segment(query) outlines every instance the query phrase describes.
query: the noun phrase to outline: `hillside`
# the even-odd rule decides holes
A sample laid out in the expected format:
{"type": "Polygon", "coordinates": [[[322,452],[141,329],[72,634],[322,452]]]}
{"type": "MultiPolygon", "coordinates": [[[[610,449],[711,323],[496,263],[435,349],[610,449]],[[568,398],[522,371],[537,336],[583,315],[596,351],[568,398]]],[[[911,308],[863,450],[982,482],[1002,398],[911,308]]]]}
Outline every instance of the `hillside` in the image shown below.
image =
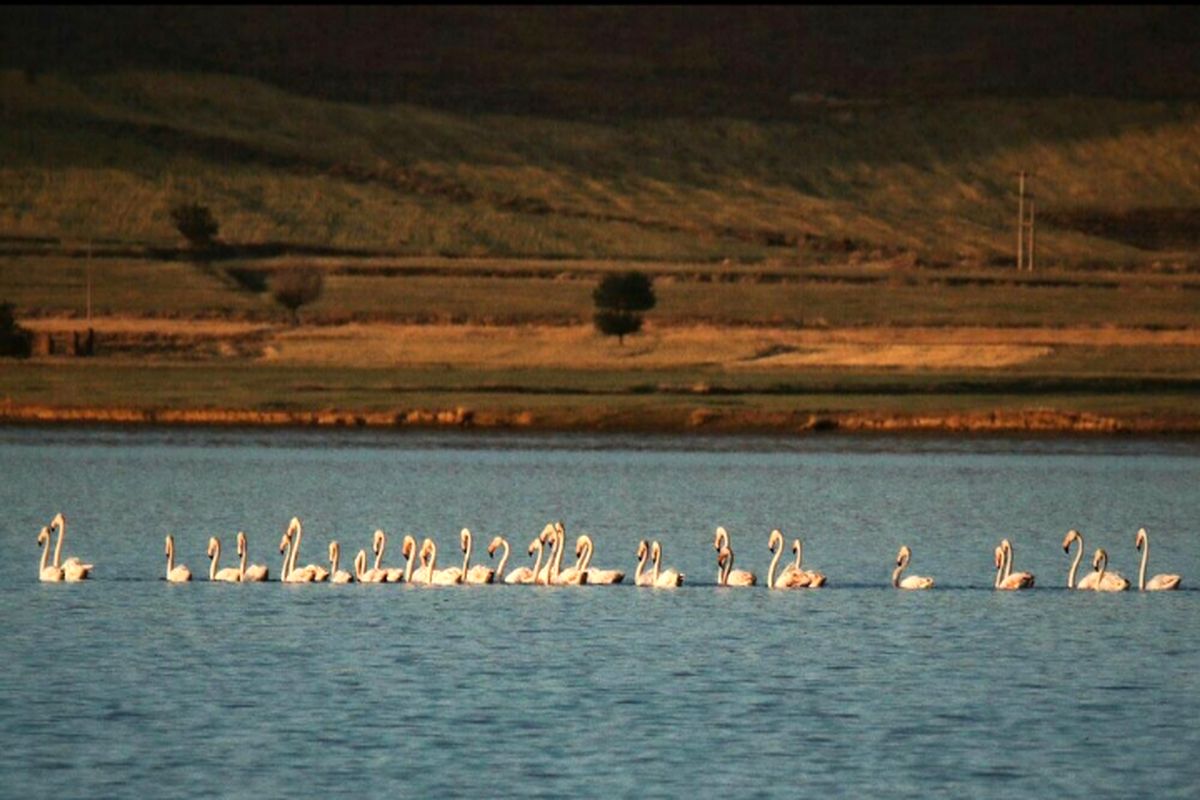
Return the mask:
{"type": "Polygon", "coordinates": [[[998,265],[1013,257],[1016,171],[1030,170],[1039,210],[1038,257],[1045,265],[1195,265],[1200,197],[1200,106],[1184,101],[1125,101],[1081,98],[838,101],[809,98],[790,120],[635,118],[604,122],[507,115],[453,113],[406,105],[360,105],[298,96],[253,80],[226,76],[127,72],[78,77],[0,73],[0,230],[9,239],[91,240],[158,246],[179,244],[166,212],[172,201],[196,200],[212,207],[226,243],[283,243],[388,254],[818,263],[906,258],[933,265],[998,265]]]}

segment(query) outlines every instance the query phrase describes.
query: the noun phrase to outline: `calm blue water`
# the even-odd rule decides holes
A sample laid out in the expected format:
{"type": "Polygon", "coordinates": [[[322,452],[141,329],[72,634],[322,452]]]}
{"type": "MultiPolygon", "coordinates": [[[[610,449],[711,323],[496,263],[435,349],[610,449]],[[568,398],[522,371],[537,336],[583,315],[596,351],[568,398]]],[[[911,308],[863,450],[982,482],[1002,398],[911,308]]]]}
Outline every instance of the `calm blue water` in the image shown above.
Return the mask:
{"type": "Polygon", "coordinates": [[[98,797],[399,795],[610,795],[1001,796],[1200,796],[1200,465],[1197,440],[851,438],[711,439],[302,432],[52,430],[0,428],[0,536],[7,558],[0,562],[0,797],[98,797]],[[464,525],[476,532],[477,561],[492,534],[507,534],[517,555],[548,520],[562,518],[570,536],[589,531],[597,543],[594,566],[633,569],[637,539],[660,538],[667,564],[689,575],[682,589],[374,586],[168,585],[163,580],[163,536],[174,532],[180,561],[206,576],[205,543],[219,534],[231,566],[235,531],[246,530],[253,559],[279,570],[277,543],[292,514],[306,523],[302,563],[321,560],[330,537],[341,540],[345,561],[381,526],[393,536],[389,561],[398,564],[400,535],[434,536],[444,558],[464,525]],[[1064,591],[1068,560],[1057,546],[1070,526],[1110,552],[1110,567],[1136,579],[1135,531],[1140,525],[1151,533],[1151,572],[1181,572],[1187,592],[1113,595],[1064,591]],[[788,593],[716,588],[711,536],[718,523],[731,532],[738,566],[765,575],[769,529],[805,539],[806,565],[830,576],[826,590],[788,593]],[[95,581],[74,586],[38,583],[36,531],[61,509],[69,517],[67,552],[96,562],[95,581]],[[1037,574],[1038,589],[1012,594],[991,591],[992,549],[1002,536],[1015,542],[1017,567],[1037,574]],[[887,582],[900,544],[915,551],[911,572],[936,578],[934,592],[896,593],[887,582]]]}

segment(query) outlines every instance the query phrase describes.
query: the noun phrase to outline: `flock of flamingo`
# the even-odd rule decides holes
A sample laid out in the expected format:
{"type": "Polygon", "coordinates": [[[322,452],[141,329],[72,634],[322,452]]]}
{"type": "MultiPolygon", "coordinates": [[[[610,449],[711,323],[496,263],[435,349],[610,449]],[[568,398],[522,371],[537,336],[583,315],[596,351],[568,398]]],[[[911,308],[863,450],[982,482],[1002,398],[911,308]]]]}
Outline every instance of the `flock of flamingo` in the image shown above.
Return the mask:
{"type": "MultiPolygon", "coordinates": [[[[503,536],[494,537],[486,550],[491,558],[502,548],[503,553],[495,568],[470,564],[473,536],[465,527],[460,534],[462,565],[437,569],[437,543],[426,537],[418,550],[415,538],[407,534],[402,541],[403,568],[383,566],[388,536],[380,529],[372,536],[373,565],[369,565],[366,550],[359,550],[353,562],[354,572],[339,569],[340,544],[331,540],[328,549],[329,566],[313,563],[298,568],[297,564],[303,532],[299,518],[292,518],[278,546],[283,558],[279,581],[287,583],[405,583],[434,586],[465,584],[604,585],[621,584],[625,577],[624,571],[591,567],[594,545],[588,534],[576,538],[574,566],[562,567],[567,538],[563,522],[549,523],[528,546],[528,555],[534,558],[533,566],[524,566],[505,573],[511,550],[503,536]]],[[[74,582],[88,579],[95,566],[74,556],[61,561],[66,525],[65,515],[59,513],[36,537],[42,552],[38,569],[41,582],[74,582]],[[57,530],[57,539],[50,562],[50,541],[57,530]]],[[[798,538],[791,543],[795,561],[777,569],[784,550],[784,536],[777,528],[769,533],[768,548],[773,555],[765,580],[769,589],[814,589],[826,586],[827,578],[822,572],[802,569],[803,545],[798,538]]],[[[1067,588],[1098,591],[1125,591],[1131,583],[1115,571],[1107,571],[1108,555],[1103,548],[1096,550],[1092,560],[1093,572],[1076,582],[1077,571],[1084,552],[1083,536],[1071,529],[1061,544],[1068,556],[1073,542],[1079,545],[1068,573],[1067,588]]],[[[236,538],[239,567],[220,568],[220,539],[211,536],[208,543],[209,580],[220,582],[261,582],[270,579],[266,565],[248,564],[247,536],[239,531],[236,538]]],[[[661,567],[662,548],[659,542],[639,541],[633,584],[644,587],[673,588],[683,584],[685,574],[661,567]]],[[[743,587],[757,586],[759,580],[753,572],[733,569],[734,556],[728,531],[718,526],[714,536],[718,586],[743,587]]],[[[1017,590],[1032,588],[1036,580],[1031,572],[1013,572],[1013,547],[1006,538],[994,550],[994,589],[1017,590]]],[[[1178,589],[1182,578],[1175,574],[1159,574],[1146,581],[1149,547],[1147,531],[1142,527],[1135,536],[1135,548],[1142,553],[1137,587],[1145,592],[1178,589]]],[[[901,578],[913,554],[905,545],[899,549],[891,582],[896,589],[915,590],[934,588],[933,578],[911,575],[901,578]]],[[[192,581],[189,567],[175,563],[174,537],[165,536],[166,581],[176,583],[192,581]]]]}

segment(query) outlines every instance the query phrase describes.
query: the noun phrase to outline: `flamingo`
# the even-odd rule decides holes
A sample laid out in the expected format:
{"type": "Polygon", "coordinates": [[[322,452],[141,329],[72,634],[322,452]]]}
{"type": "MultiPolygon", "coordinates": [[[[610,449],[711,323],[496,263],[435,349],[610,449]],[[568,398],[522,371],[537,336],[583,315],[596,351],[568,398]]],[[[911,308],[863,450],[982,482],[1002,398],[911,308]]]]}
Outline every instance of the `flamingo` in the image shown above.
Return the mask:
{"type": "Polygon", "coordinates": [[[744,570],[732,570],[734,558],[733,551],[725,546],[719,551],[717,559],[718,569],[718,586],[746,587],[755,586],[758,578],[752,573],[744,570]]]}
{"type": "Polygon", "coordinates": [[[214,536],[209,539],[207,554],[210,559],[210,581],[227,582],[240,582],[241,574],[239,569],[231,567],[219,569],[220,545],[218,538],[214,536]]]}
{"type": "Polygon", "coordinates": [[[472,549],[473,538],[470,530],[464,527],[460,532],[460,545],[464,554],[463,567],[464,583],[473,584],[489,584],[494,581],[496,574],[495,570],[484,565],[476,565],[469,568],[469,562],[472,549]]]}
{"type": "Polygon", "coordinates": [[[39,532],[37,542],[42,551],[39,567],[39,580],[43,582],[61,582],[63,578],[63,569],[48,563],[50,554],[50,543],[51,535],[47,527],[43,527],[39,532]]]}
{"type": "Polygon", "coordinates": [[[426,578],[425,583],[435,586],[440,586],[461,584],[463,577],[462,570],[456,566],[439,570],[436,566],[437,546],[433,539],[425,538],[421,547],[422,560],[426,565],[426,578]],[[425,558],[429,559],[425,562],[425,558]]]}
{"type": "Polygon", "coordinates": [[[387,542],[387,536],[381,528],[374,531],[372,547],[376,556],[375,560],[374,569],[380,571],[383,575],[383,582],[400,582],[404,580],[405,574],[405,568],[386,568],[381,565],[387,542]]]}
{"type": "Polygon", "coordinates": [[[1135,537],[1135,546],[1142,554],[1139,572],[1138,591],[1154,591],[1177,590],[1181,583],[1181,576],[1177,574],[1157,574],[1147,583],[1145,578],[1147,567],[1149,552],[1148,534],[1145,528],[1140,528],[1135,537]]]}
{"type": "Polygon", "coordinates": [[[769,536],[768,547],[773,556],[769,566],[767,578],[767,585],[769,589],[798,589],[807,587],[810,580],[808,575],[797,569],[784,570],[776,577],[776,571],[778,563],[783,554],[784,538],[781,531],[774,529],[769,536]]]}
{"type": "Polygon", "coordinates": [[[653,587],[658,588],[674,588],[682,585],[685,575],[673,569],[668,569],[660,572],[660,566],[662,549],[659,541],[654,541],[651,546],[651,557],[654,562],[654,569],[653,574],[654,578],[653,587]]]}
{"type": "Polygon", "coordinates": [[[1110,584],[1105,583],[1103,579],[1107,565],[1108,557],[1106,551],[1102,548],[1098,548],[1095,553],[1092,562],[1093,568],[1098,574],[1095,585],[1095,591],[1114,592],[1119,591],[1123,591],[1128,588],[1128,583],[1118,588],[1110,584]]]}
{"type": "Polygon", "coordinates": [[[183,565],[175,565],[174,560],[175,547],[173,535],[169,534],[165,538],[165,552],[167,561],[166,568],[166,581],[174,583],[188,582],[192,580],[192,575],[189,569],[183,565]]]}
{"type": "Polygon", "coordinates": [[[792,548],[795,558],[794,564],[789,566],[791,569],[803,576],[808,578],[807,588],[822,588],[827,582],[826,576],[822,573],[817,571],[806,571],[802,569],[803,547],[802,541],[798,539],[793,539],[792,548]]]}
{"type": "Polygon", "coordinates": [[[1018,590],[1034,587],[1034,577],[1032,573],[1024,572],[1012,573],[1013,552],[1011,543],[1005,538],[995,550],[995,565],[997,569],[997,575],[994,585],[996,589],[1005,590],[1018,590]]]}
{"type": "Polygon", "coordinates": [[[717,563],[718,567],[717,586],[754,586],[757,582],[757,578],[752,572],[732,569],[733,559],[733,554],[728,533],[724,527],[718,526],[715,531],[713,547],[717,552],[717,563]],[[722,559],[722,550],[729,550],[728,558],[722,559]]]}
{"type": "MultiPolygon", "coordinates": [[[[331,575],[330,582],[336,584],[347,584],[355,581],[355,577],[350,572],[338,569],[338,565],[340,553],[340,546],[337,540],[331,540],[329,544],[329,558],[331,563],[330,570],[331,575]]],[[[365,551],[363,554],[365,560],[365,551]]]]}
{"type": "Polygon", "coordinates": [[[268,580],[269,572],[267,566],[258,564],[247,565],[248,553],[247,536],[240,530],[237,535],[237,550],[240,560],[240,578],[242,582],[262,582],[268,580]]]}
{"type": "Polygon", "coordinates": [[[577,539],[576,548],[576,555],[578,559],[582,553],[582,560],[577,564],[585,575],[587,584],[609,585],[622,583],[625,575],[624,571],[616,570],[607,570],[589,567],[594,553],[594,544],[590,536],[582,533],[577,539]]]}
{"type": "Polygon", "coordinates": [[[934,587],[934,582],[932,578],[912,575],[901,580],[900,575],[908,565],[911,557],[911,550],[906,546],[902,546],[899,551],[896,562],[896,567],[892,575],[892,585],[896,588],[910,590],[930,589],[934,587]]]}
{"type": "Polygon", "coordinates": [[[57,527],[58,535],[54,553],[54,566],[62,568],[65,581],[76,582],[87,579],[94,568],[93,564],[83,562],[77,557],[68,557],[65,562],[61,561],[61,554],[65,538],[65,532],[66,522],[64,514],[60,512],[54,517],[49,526],[49,530],[52,534],[57,527]]]}

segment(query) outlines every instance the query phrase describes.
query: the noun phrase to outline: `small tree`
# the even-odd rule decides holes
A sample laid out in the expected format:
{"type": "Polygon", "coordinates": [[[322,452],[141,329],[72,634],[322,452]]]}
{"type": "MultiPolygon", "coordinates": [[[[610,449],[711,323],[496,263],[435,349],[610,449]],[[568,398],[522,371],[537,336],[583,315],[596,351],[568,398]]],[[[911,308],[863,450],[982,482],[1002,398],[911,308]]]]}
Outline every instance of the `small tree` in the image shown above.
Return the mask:
{"type": "Polygon", "coordinates": [[[611,274],[605,277],[593,292],[593,298],[596,308],[594,322],[596,329],[606,336],[617,336],[622,347],[624,336],[640,331],[642,324],[642,313],[651,309],[657,304],[651,279],[642,272],[632,271],[620,274],[611,274]]]}
{"type": "Polygon", "coordinates": [[[18,324],[15,317],[13,303],[3,302],[0,305],[0,355],[8,356],[25,357],[29,356],[31,351],[31,333],[18,324]]]}
{"type": "Polygon", "coordinates": [[[306,268],[294,268],[278,272],[271,280],[272,297],[291,312],[293,325],[299,323],[298,311],[301,306],[309,304],[318,299],[323,291],[324,273],[318,269],[306,268]]]}
{"type": "Polygon", "coordinates": [[[218,225],[208,207],[195,203],[180,203],[171,208],[170,215],[177,229],[187,240],[192,248],[199,249],[206,249],[212,245],[218,230],[218,225]]]}

